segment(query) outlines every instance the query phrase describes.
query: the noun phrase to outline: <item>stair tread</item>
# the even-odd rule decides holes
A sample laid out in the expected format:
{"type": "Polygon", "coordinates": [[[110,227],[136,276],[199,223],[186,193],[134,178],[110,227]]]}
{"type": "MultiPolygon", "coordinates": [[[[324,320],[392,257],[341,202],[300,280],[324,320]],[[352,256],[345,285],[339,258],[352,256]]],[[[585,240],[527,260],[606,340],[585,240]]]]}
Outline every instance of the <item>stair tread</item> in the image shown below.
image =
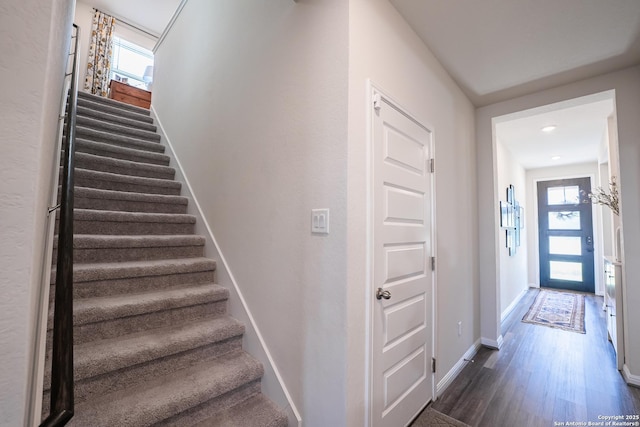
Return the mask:
{"type": "Polygon", "coordinates": [[[262,365],[256,360],[243,351],[236,351],[224,357],[181,370],[147,383],[140,384],[124,390],[105,395],[98,399],[80,404],[76,408],[76,415],[72,421],[72,425],[84,426],[89,425],[96,427],[123,425],[151,425],[205,402],[261,377],[263,373],[262,365]]]}
{"type": "Polygon", "coordinates": [[[125,175],[114,173],[80,168],[76,168],[75,173],[76,177],[80,176],[93,177],[94,179],[98,179],[143,185],[152,186],[160,186],[172,188],[181,188],[181,183],[170,179],[144,177],[140,177],[131,175],[125,175]]]}
{"type": "Polygon", "coordinates": [[[134,118],[128,118],[128,117],[97,110],[85,105],[78,105],[77,112],[78,117],[86,117],[109,123],[114,123],[135,128],[144,129],[153,132],[157,132],[157,126],[156,126],[148,121],[141,121],[134,118]]]}
{"type": "Polygon", "coordinates": [[[288,424],[288,420],[284,412],[262,394],[258,394],[238,404],[219,413],[215,416],[202,421],[192,427],[286,427],[288,424]]]}
{"type": "Polygon", "coordinates": [[[204,304],[227,299],[229,291],[225,288],[211,283],[201,285],[195,285],[183,288],[153,291],[134,294],[127,294],[112,296],[83,298],[74,301],[73,315],[74,325],[79,325],[132,316],[188,306],[204,304]]]}
{"type": "Polygon", "coordinates": [[[138,114],[149,116],[151,110],[139,107],[133,105],[107,98],[82,91],[78,91],[78,97],[88,99],[93,101],[94,103],[101,104],[128,111],[132,111],[138,114]]]}
{"type": "Polygon", "coordinates": [[[96,101],[92,98],[80,96],[78,98],[78,106],[82,106],[93,110],[100,113],[107,113],[119,117],[124,117],[144,123],[152,124],[154,121],[150,114],[142,114],[137,111],[127,109],[123,109],[120,105],[110,105],[96,101]]]}
{"type": "Polygon", "coordinates": [[[187,214],[155,213],[133,212],[115,211],[84,209],[74,209],[74,220],[86,221],[95,220],[115,222],[128,222],[132,221],[139,222],[153,222],[176,223],[187,223],[194,224],[196,220],[195,216],[187,214]]]}
{"type": "MultiPolygon", "coordinates": [[[[155,276],[206,271],[211,271],[216,269],[216,261],[209,258],[197,257],[195,258],[185,258],[137,261],[94,263],[80,263],[74,264],[74,269],[73,273],[74,282],[81,282],[127,278],[155,276]]],[[[51,284],[55,282],[56,267],[54,266],[51,273],[51,284]]]]}
{"type": "Polygon", "coordinates": [[[102,157],[113,158],[112,155],[116,155],[127,156],[136,158],[136,160],[129,160],[138,163],[156,164],[160,163],[164,166],[168,166],[170,162],[170,157],[162,153],[154,152],[105,143],[97,141],[93,141],[82,138],[76,138],[76,152],[81,154],[85,150],[97,150],[100,152],[98,153],[91,152],[90,154],[102,157]]]}
{"type": "Polygon", "coordinates": [[[117,123],[99,120],[95,118],[87,116],[77,116],[77,121],[78,125],[118,135],[130,136],[147,141],[160,141],[160,135],[153,130],[135,128],[117,123]]]}
{"type": "Polygon", "coordinates": [[[81,125],[76,125],[76,132],[77,138],[82,138],[88,140],[92,140],[97,139],[102,141],[95,141],[111,145],[128,147],[142,149],[149,151],[161,153],[165,153],[165,147],[156,141],[151,141],[135,138],[131,136],[121,135],[114,135],[104,131],[96,129],[85,127],[81,125]]]}
{"type": "Polygon", "coordinates": [[[76,161],[79,159],[97,162],[115,167],[119,166],[122,167],[136,169],[141,169],[149,171],[156,171],[175,174],[175,169],[168,166],[152,164],[120,159],[80,152],[76,152],[76,161]]]}
{"type": "Polygon", "coordinates": [[[90,377],[181,352],[228,339],[243,334],[245,325],[230,316],[222,316],[203,319],[175,326],[159,328],[149,331],[139,332],[115,338],[100,340],[74,346],[74,372],[76,380],[90,377]]]}
{"type": "Polygon", "coordinates": [[[111,200],[118,200],[135,201],[151,203],[170,203],[184,205],[188,205],[188,198],[181,196],[141,193],[99,189],[88,187],[82,187],[76,186],[74,190],[76,197],[97,198],[111,200]]]}
{"type": "MultiPolygon", "coordinates": [[[[74,249],[113,248],[137,248],[171,246],[203,246],[206,240],[203,236],[197,235],[74,235],[74,249]]],[[[54,239],[54,248],[57,248],[57,239],[54,239]]]]}

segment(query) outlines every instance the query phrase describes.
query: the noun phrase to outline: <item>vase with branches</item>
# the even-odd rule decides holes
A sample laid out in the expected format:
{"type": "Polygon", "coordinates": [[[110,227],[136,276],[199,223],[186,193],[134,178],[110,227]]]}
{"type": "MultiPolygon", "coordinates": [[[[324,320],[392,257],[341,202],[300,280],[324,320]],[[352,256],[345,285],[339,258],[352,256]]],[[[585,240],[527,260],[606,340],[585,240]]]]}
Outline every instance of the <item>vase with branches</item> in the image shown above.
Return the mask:
{"type": "Polygon", "coordinates": [[[597,187],[591,192],[587,194],[588,200],[585,200],[585,203],[590,203],[602,205],[609,207],[613,213],[619,216],[619,193],[617,187],[616,177],[612,175],[608,190],[607,192],[603,187],[597,187]]]}

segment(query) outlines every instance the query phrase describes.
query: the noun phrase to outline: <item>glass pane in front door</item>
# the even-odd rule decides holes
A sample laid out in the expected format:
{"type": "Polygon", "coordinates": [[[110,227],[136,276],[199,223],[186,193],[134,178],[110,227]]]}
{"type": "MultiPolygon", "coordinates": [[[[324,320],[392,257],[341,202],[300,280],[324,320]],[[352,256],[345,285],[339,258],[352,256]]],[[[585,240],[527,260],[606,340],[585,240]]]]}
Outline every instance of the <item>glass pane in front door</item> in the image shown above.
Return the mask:
{"type": "Polygon", "coordinates": [[[552,230],[581,230],[581,220],[579,211],[554,211],[552,212],[548,212],[548,228],[552,230]]]}
{"type": "Polygon", "coordinates": [[[565,280],[577,282],[582,282],[582,263],[578,262],[554,261],[549,262],[550,279],[559,280],[565,280]]]}
{"type": "Polygon", "coordinates": [[[549,253],[559,255],[582,255],[582,244],[580,236],[549,236],[549,253]]]}
{"type": "Polygon", "coordinates": [[[592,205],[586,195],[590,192],[590,178],[578,178],[538,182],[538,210],[540,273],[540,286],[588,292],[594,292],[595,288],[594,275],[592,205]]]}
{"type": "Polygon", "coordinates": [[[579,194],[579,186],[567,186],[563,187],[552,187],[547,189],[547,205],[560,205],[575,204],[579,204],[580,199],[579,194]]]}

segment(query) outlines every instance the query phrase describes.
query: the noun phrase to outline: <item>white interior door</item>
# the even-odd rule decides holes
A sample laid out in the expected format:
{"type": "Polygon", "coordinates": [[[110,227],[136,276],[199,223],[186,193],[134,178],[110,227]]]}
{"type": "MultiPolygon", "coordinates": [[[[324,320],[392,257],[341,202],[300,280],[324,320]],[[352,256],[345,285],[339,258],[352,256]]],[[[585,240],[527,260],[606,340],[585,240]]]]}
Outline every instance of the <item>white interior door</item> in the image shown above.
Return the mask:
{"type": "Polygon", "coordinates": [[[432,291],[433,277],[430,260],[433,253],[431,235],[431,195],[432,175],[430,167],[431,132],[402,111],[383,96],[376,95],[373,108],[373,211],[373,296],[372,359],[372,426],[377,427],[397,427],[407,425],[433,397],[433,376],[431,371],[433,323],[432,291]]]}

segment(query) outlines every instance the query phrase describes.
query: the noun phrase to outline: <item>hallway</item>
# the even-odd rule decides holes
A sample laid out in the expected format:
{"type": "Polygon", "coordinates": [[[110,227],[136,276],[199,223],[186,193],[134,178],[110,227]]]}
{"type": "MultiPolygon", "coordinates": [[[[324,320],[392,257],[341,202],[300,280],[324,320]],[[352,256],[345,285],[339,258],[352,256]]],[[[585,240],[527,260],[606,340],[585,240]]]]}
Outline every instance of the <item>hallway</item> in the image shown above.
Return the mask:
{"type": "Polygon", "coordinates": [[[434,404],[433,408],[472,426],[516,426],[544,427],[564,425],[585,425],[604,421],[603,416],[623,416],[618,422],[630,421],[632,423],[616,425],[639,425],[640,403],[640,389],[627,386],[620,372],[615,369],[614,347],[608,342],[601,297],[590,294],[585,298],[585,317],[586,335],[520,322],[538,293],[537,289],[530,289],[503,325],[504,344],[499,352],[482,347],[474,359],[434,404]]]}

